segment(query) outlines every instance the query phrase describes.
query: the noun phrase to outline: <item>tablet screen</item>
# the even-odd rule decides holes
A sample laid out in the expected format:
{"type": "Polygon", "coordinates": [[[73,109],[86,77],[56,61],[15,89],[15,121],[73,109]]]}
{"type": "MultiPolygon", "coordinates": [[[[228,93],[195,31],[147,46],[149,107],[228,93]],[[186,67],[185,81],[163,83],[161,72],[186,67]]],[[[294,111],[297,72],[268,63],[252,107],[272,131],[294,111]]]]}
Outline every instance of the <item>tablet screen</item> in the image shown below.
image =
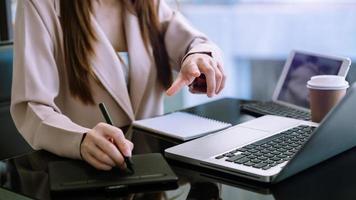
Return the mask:
{"type": "Polygon", "coordinates": [[[312,76],[319,75],[336,75],[338,74],[342,64],[342,61],[318,56],[305,54],[301,53],[295,53],[295,54],[279,94],[277,100],[286,102],[306,108],[309,108],[309,95],[308,89],[306,86],[307,82],[312,76]]]}

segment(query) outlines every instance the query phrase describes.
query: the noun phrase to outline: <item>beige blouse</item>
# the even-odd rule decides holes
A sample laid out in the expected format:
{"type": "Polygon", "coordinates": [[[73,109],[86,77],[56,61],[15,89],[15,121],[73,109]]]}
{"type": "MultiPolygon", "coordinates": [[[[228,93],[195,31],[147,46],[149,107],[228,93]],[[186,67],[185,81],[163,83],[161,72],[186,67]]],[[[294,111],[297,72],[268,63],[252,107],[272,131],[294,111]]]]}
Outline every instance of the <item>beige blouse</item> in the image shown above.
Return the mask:
{"type": "MultiPolygon", "coordinates": [[[[44,149],[58,155],[73,158],[80,158],[80,142],[83,134],[100,122],[105,121],[96,105],[87,105],[72,96],[69,91],[70,86],[67,80],[64,66],[63,39],[60,21],[59,0],[21,0],[18,4],[15,26],[13,78],[12,91],[11,113],[17,128],[29,144],[35,149],[44,149]]],[[[128,50],[130,57],[129,88],[127,88],[121,62],[105,35],[98,25],[94,17],[92,17],[92,24],[98,39],[94,46],[95,54],[90,60],[93,70],[104,87],[98,86],[94,80],[89,80],[93,91],[93,98],[96,103],[104,102],[110,111],[115,126],[122,127],[128,125],[134,120],[162,114],[163,106],[164,88],[157,82],[156,71],[151,50],[147,51],[141,36],[137,16],[125,10],[124,24],[128,50]]],[[[198,52],[210,52],[217,61],[221,62],[220,54],[218,48],[203,35],[192,27],[181,14],[170,9],[164,0],[160,0],[159,9],[159,18],[162,25],[167,50],[172,65],[179,69],[181,60],[187,53],[198,52]]],[[[144,140],[139,139],[135,142],[135,148],[140,148],[146,145],[144,140]]]]}

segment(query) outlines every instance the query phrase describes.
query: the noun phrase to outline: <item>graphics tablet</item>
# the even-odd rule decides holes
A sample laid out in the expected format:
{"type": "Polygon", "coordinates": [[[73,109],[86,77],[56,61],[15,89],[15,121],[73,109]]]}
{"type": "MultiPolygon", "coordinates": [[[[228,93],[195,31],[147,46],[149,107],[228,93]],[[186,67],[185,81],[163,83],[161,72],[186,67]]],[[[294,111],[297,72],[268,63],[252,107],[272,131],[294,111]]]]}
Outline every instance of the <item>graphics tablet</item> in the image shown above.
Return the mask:
{"type": "Polygon", "coordinates": [[[134,174],[129,173],[114,167],[111,171],[100,171],[91,166],[84,161],[74,160],[57,161],[49,163],[49,172],[50,190],[53,192],[69,192],[89,190],[120,191],[127,191],[144,189],[146,187],[162,188],[162,190],[173,189],[177,188],[177,177],[160,153],[153,154],[134,155],[132,158],[134,171],[134,174]]]}

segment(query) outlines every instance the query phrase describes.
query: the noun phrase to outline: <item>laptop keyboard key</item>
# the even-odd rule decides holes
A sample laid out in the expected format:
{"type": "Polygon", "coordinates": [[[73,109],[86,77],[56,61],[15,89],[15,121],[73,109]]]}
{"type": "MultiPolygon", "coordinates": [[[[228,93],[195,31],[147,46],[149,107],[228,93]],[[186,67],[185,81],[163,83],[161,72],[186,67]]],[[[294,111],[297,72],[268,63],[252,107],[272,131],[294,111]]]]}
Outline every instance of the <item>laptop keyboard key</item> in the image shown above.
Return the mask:
{"type": "Polygon", "coordinates": [[[248,152],[253,153],[255,153],[259,151],[254,149],[253,149],[249,149],[248,152]]]}
{"type": "Polygon", "coordinates": [[[286,155],[282,154],[278,155],[277,156],[277,157],[282,159],[288,157],[286,155]]]}
{"type": "Polygon", "coordinates": [[[234,162],[234,161],[246,156],[239,154],[237,155],[236,155],[225,160],[229,162],[234,162]]]}
{"type": "Polygon", "coordinates": [[[267,164],[265,163],[258,163],[252,166],[256,168],[261,168],[267,166],[267,164]]]}
{"type": "Polygon", "coordinates": [[[267,170],[271,168],[271,166],[269,165],[267,165],[262,168],[263,170],[267,170]]]}
{"type": "Polygon", "coordinates": [[[279,164],[275,162],[276,163],[272,163],[268,165],[271,167],[273,167],[279,164]]]}
{"type": "Polygon", "coordinates": [[[231,157],[235,156],[235,155],[231,153],[228,153],[223,155],[225,155],[225,157],[231,157]]]}
{"type": "Polygon", "coordinates": [[[271,147],[273,146],[266,144],[265,144],[261,145],[261,146],[266,149],[270,147],[271,147]]]}
{"type": "Polygon", "coordinates": [[[247,149],[245,148],[239,148],[238,151],[243,152],[247,151],[247,149]]]}
{"type": "Polygon", "coordinates": [[[277,161],[278,161],[282,159],[278,157],[273,157],[269,159],[272,159],[270,160],[277,161]]]}
{"type": "Polygon", "coordinates": [[[248,145],[243,148],[247,149],[251,149],[254,148],[254,145],[248,145]]]}
{"type": "Polygon", "coordinates": [[[251,162],[256,163],[260,163],[262,161],[256,158],[252,160],[251,161],[251,162]]]}
{"type": "Polygon", "coordinates": [[[268,159],[267,157],[261,156],[262,157],[258,157],[258,159],[264,161],[268,159]]]}
{"type": "Polygon", "coordinates": [[[277,148],[271,147],[267,148],[267,150],[271,152],[275,150],[277,148]]]}
{"type": "Polygon", "coordinates": [[[216,159],[221,159],[225,157],[224,155],[220,155],[216,157],[214,158],[216,159]]]}
{"type": "Polygon", "coordinates": [[[292,149],[290,149],[289,152],[294,153],[295,153],[299,150],[294,148],[292,149]]]}
{"type": "Polygon", "coordinates": [[[297,147],[301,145],[294,143],[289,145],[292,147],[297,147]]]}
{"type": "Polygon", "coordinates": [[[250,159],[246,157],[239,159],[234,161],[234,163],[241,164],[242,164],[249,161],[250,159]]]}
{"type": "Polygon", "coordinates": [[[235,150],[228,152],[234,154],[240,151],[236,149],[235,150]]]}
{"type": "Polygon", "coordinates": [[[272,160],[266,160],[268,161],[263,161],[268,164],[272,164],[276,162],[272,160]]]}
{"type": "Polygon", "coordinates": [[[264,155],[264,156],[268,157],[269,158],[274,157],[274,154],[269,153],[264,155]]]}
{"type": "Polygon", "coordinates": [[[261,151],[261,153],[266,154],[270,152],[269,150],[265,149],[261,151]]]}
{"type": "Polygon", "coordinates": [[[280,160],[275,162],[278,164],[280,164],[286,161],[284,160],[280,160]]]}
{"type": "Polygon", "coordinates": [[[282,153],[286,152],[288,150],[284,148],[280,148],[276,150],[282,153]]]}
{"type": "Polygon", "coordinates": [[[255,146],[257,147],[253,148],[260,151],[264,149],[264,148],[260,146],[255,146]]]}
{"type": "Polygon", "coordinates": [[[283,154],[288,156],[292,156],[294,153],[287,151],[289,152],[284,152],[283,154]]]}
{"type": "Polygon", "coordinates": [[[244,152],[243,151],[242,155],[248,156],[252,154],[249,152],[244,152]]]}
{"type": "Polygon", "coordinates": [[[256,163],[254,163],[250,161],[247,162],[242,165],[249,166],[251,166],[255,164],[256,163]]]}
{"type": "Polygon", "coordinates": [[[284,147],[285,149],[290,150],[294,148],[290,146],[288,145],[284,147]]]}
{"type": "Polygon", "coordinates": [[[264,155],[262,153],[258,152],[253,154],[258,157],[264,155]]]}

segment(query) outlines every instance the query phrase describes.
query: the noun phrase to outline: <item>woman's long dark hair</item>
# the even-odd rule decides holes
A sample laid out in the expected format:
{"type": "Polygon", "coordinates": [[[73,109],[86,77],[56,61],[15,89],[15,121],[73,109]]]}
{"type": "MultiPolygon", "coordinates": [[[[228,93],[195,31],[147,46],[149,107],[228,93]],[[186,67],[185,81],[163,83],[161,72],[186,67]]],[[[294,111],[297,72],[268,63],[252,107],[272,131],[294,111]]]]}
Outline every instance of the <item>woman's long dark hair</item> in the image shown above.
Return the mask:
{"type": "MultiPolygon", "coordinates": [[[[90,18],[90,14],[93,8],[92,4],[92,0],[60,0],[60,5],[61,21],[63,32],[64,46],[65,66],[71,94],[79,99],[86,104],[94,104],[91,87],[89,83],[90,76],[97,79],[90,65],[90,56],[94,55],[93,43],[97,41],[96,35],[93,30],[90,18]]],[[[167,89],[172,81],[172,77],[168,54],[164,42],[164,37],[158,16],[158,9],[159,1],[149,0],[117,0],[122,2],[122,6],[137,15],[142,37],[145,43],[146,49],[151,45],[153,52],[153,56],[157,69],[157,77],[162,86],[167,89]]]]}

